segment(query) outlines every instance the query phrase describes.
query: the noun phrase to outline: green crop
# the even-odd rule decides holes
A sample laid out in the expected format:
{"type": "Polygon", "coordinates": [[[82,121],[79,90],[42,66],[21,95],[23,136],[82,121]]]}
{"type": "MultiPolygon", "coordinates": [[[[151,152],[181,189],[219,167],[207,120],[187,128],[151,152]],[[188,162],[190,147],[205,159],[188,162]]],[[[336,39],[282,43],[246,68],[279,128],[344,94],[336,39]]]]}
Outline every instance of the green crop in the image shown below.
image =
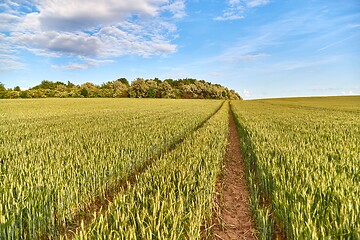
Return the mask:
{"type": "Polygon", "coordinates": [[[199,129],[190,135],[172,151],[165,154],[157,161],[155,165],[138,177],[138,182],[134,185],[124,194],[120,194],[110,206],[107,212],[98,216],[90,227],[82,229],[77,235],[76,239],[200,239],[202,233],[201,228],[207,222],[211,222],[213,200],[215,191],[215,184],[218,174],[221,169],[226,143],[228,124],[228,107],[225,103],[222,108],[199,129]]]}
{"type": "MultiPolygon", "coordinates": [[[[34,100],[10,100],[0,101],[0,239],[51,239],[74,237],[78,239],[197,239],[209,237],[216,180],[221,168],[226,145],[228,125],[228,106],[221,101],[197,100],[103,99],[38,99],[34,100]],[[91,203],[106,199],[110,190],[120,188],[103,211],[95,208],[91,220],[78,225],[82,214],[92,210],[91,203]],[[136,178],[125,188],[119,187],[124,181],[136,178]]],[[[258,227],[260,239],[270,239],[280,232],[290,239],[360,239],[360,180],[359,176],[360,156],[360,97],[336,97],[334,98],[278,99],[231,102],[239,131],[243,157],[247,168],[252,207],[258,227]]]]}
{"type": "Polygon", "coordinates": [[[238,122],[239,132],[242,139],[242,151],[249,171],[250,183],[252,191],[252,203],[257,205],[257,221],[261,229],[261,237],[265,239],[271,239],[269,227],[275,223],[285,234],[290,239],[360,239],[360,180],[359,176],[360,158],[360,97],[335,97],[333,98],[279,99],[248,101],[232,101],[232,107],[238,122]]]}
{"type": "Polygon", "coordinates": [[[0,101],[0,239],[32,239],[59,236],[59,229],[68,227],[87,205],[96,199],[106,195],[106,191],[128,176],[148,160],[159,155],[190,132],[194,130],[220,107],[222,101],[188,100],[96,99],[39,99],[37,100],[18,100],[0,101]]]}

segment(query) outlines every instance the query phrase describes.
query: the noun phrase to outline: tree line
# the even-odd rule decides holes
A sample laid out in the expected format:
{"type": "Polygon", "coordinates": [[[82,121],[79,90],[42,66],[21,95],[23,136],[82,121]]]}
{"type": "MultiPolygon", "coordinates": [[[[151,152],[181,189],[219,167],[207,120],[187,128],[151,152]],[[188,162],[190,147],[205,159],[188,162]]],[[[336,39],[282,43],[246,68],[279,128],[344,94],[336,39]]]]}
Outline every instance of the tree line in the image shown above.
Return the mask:
{"type": "Polygon", "coordinates": [[[218,84],[213,84],[204,80],[200,80],[189,78],[175,80],[169,79],[161,80],[157,78],[149,79],[138,78],[130,83],[126,78],[119,78],[119,79],[98,85],[89,82],[79,85],[74,84],[69,81],[67,83],[44,80],[38,85],[26,90],[21,90],[18,86],[14,88],[5,88],[4,84],[0,83],[0,98],[45,98],[49,97],[58,98],[171,98],[194,99],[234,99],[232,100],[242,99],[238,93],[218,84]]]}

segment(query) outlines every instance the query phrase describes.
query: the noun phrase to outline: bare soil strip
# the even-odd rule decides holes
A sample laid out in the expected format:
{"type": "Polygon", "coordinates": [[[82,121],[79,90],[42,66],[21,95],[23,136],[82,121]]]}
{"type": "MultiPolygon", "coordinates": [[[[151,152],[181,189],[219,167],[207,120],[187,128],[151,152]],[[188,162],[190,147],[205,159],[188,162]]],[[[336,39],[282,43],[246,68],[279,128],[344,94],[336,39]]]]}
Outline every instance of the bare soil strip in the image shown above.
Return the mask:
{"type": "MultiPolygon", "coordinates": [[[[175,149],[175,147],[185,140],[188,136],[199,129],[212,117],[221,109],[225,102],[224,100],[223,102],[216,111],[199,124],[195,129],[190,132],[186,133],[183,137],[170,145],[164,151],[158,155],[146,161],[142,165],[135,169],[130,173],[128,178],[121,181],[116,184],[116,185],[109,188],[105,195],[100,196],[93,201],[88,204],[82,211],[75,214],[74,221],[65,225],[60,225],[58,226],[60,238],[71,239],[74,237],[76,232],[80,229],[82,225],[86,227],[94,220],[94,215],[97,216],[103,213],[105,213],[108,208],[110,203],[114,201],[115,196],[125,191],[132,185],[136,183],[137,177],[147,170],[149,168],[163,155],[175,149]]],[[[49,236],[48,238],[53,238],[49,236]]]]}
{"type": "Polygon", "coordinates": [[[244,165],[240,150],[240,144],[235,122],[234,119],[231,108],[229,108],[229,127],[228,144],[225,156],[223,172],[217,185],[217,191],[219,194],[215,204],[219,206],[219,210],[214,212],[214,227],[212,228],[214,239],[256,239],[256,232],[253,221],[252,221],[249,203],[249,192],[246,183],[244,165]]]}

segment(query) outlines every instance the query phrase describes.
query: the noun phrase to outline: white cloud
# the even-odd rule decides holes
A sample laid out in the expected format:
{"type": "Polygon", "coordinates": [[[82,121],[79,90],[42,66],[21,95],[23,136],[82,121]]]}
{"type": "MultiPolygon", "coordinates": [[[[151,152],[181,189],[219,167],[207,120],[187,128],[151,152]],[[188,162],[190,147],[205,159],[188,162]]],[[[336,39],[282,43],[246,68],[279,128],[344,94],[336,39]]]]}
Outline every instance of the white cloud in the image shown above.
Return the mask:
{"type": "Polygon", "coordinates": [[[269,3],[269,0],[248,0],[246,3],[247,7],[251,8],[256,7],[263,5],[265,5],[269,3]]]}
{"type": "Polygon", "coordinates": [[[0,13],[0,31],[5,31],[9,29],[9,28],[13,28],[17,23],[21,21],[21,18],[15,15],[7,13],[0,13]]]}
{"type": "Polygon", "coordinates": [[[173,74],[174,78],[185,78],[190,76],[191,75],[185,72],[177,72],[173,74]]]}
{"type": "Polygon", "coordinates": [[[343,95],[347,96],[360,95],[360,93],[355,93],[354,91],[350,90],[346,91],[343,91],[342,94],[343,95]]]}
{"type": "MultiPolygon", "coordinates": [[[[56,56],[58,57],[62,55],[66,56],[83,57],[99,57],[103,58],[110,57],[115,57],[125,55],[136,55],[143,56],[158,55],[176,52],[176,46],[170,43],[161,33],[161,28],[157,29],[150,33],[145,27],[135,24],[125,24],[123,28],[109,26],[101,28],[100,30],[91,34],[80,32],[67,32],[49,31],[34,33],[13,33],[8,39],[14,43],[23,47],[38,55],[56,56]]],[[[162,30],[168,32],[171,30],[164,30],[164,28],[171,29],[171,26],[164,26],[162,30]]]]}
{"type": "Polygon", "coordinates": [[[162,7],[161,8],[162,11],[168,11],[172,13],[174,18],[182,18],[186,16],[185,8],[185,4],[183,0],[175,0],[174,2],[170,3],[169,4],[162,7]]]}
{"type": "Polygon", "coordinates": [[[236,20],[243,19],[244,17],[241,12],[233,11],[233,9],[229,9],[231,10],[225,10],[223,13],[223,15],[215,18],[213,19],[217,21],[221,21],[236,20]]]}
{"type": "Polygon", "coordinates": [[[219,17],[214,18],[214,20],[219,21],[237,20],[242,19],[244,18],[243,14],[244,10],[244,7],[240,5],[239,6],[235,6],[231,5],[226,9],[224,10],[222,16],[217,16],[219,17]]]}
{"type": "Polygon", "coordinates": [[[242,96],[245,98],[247,98],[251,97],[251,95],[250,90],[249,92],[246,88],[245,90],[244,88],[242,96]]]}
{"type": "Polygon", "coordinates": [[[12,29],[12,32],[31,32],[35,33],[38,32],[42,32],[40,19],[39,16],[40,14],[36,12],[32,12],[27,14],[23,17],[21,22],[14,27],[14,29],[12,29]]]}
{"type": "Polygon", "coordinates": [[[228,0],[227,3],[227,8],[224,10],[222,15],[215,18],[213,20],[220,21],[237,20],[245,18],[244,14],[247,9],[257,7],[268,4],[270,0],[228,0]]]}
{"type": "Polygon", "coordinates": [[[52,65],[51,67],[55,69],[61,69],[72,70],[76,69],[78,70],[82,70],[86,69],[90,67],[95,67],[101,64],[106,63],[110,63],[114,61],[110,60],[102,60],[88,59],[84,59],[83,62],[70,62],[69,64],[63,65],[52,65]]]}
{"type": "Polygon", "coordinates": [[[350,24],[346,27],[351,28],[360,28],[360,23],[352,23],[354,24],[350,24]]]}
{"type": "Polygon", "coordinates": [[[245,61],[251,61],[260,59],[268,57],[269,57],[272,55],[261,53],[257,54],[253,54],[243,55],[228,55],[223,56],[223,60],[226,61],[232,62],[245,61]]]}
{"type": "MultiPolygon", "coordinates": [[[[236,62],[242,60],[249,60],[256,56],[260,59],[263,57],[268,57],[269,50],[276,49],[276,54],[272,58],[272,64],[267,64],[261,67],[261,71],[277,71],[292,70],[317,66],[324,65],[338,61],[341,56],[324,56],[324,50],[331,47],[335,47],[339,44],[345,44],[345,41],[354,42],[355,36],[344,31],[349,22],[355,22],[353,16],[343,18],[335,18],[329,19],[318,13],[316,9],[307,11],[295,10],[281,15],[273,21],[264,24],[248,30],[247,34],[240,38],[236,39],[236,42],[232,43],[223,53],[215,57],[214,61],[236,62]],[[305,58],[298,58],[297,55],[301,49],[311,49],[312,53],[305,58]],[[288,59],[287,61],[278,58],[282,55],[286,55],[288,59]],[[328,41],[332,38],[334,42],[328,41]],[[341,26],[335,28],[334,26],[341,26]]],[[[259,69],[257,65],[256,72],[259,69]]]]}
{"type": "Polygon", "coordinates": [[[15,50],[11,47],[11,43],[8,42],[5,35],[0,33],[0,72],[6,71],[19,69],[23,69],[25,66],[15,54],[16,54],[16,50],[15,50]]]}
{"type": "Polygon", "coordinates": [[[101,54],[103,57],[110,56],[116,56],[130,54],[134,54],[142,56],[157,55],[162,54],[171,53],[176,51],[176,46],[170,43],[165,40],[159,35],[149,36],[138,34],[133,34],[122,30],[115,27],[107,27],[102,29],[97,35],[100,40],[102,44],[102,48],[101,54]]]}
{"type": "Polygon", "coordinates": [[[0,72],[8,71],[13,70],[23,69],[25,66],[24,64],[20,62],[18,58],[8,55],[0,55],[0,72]]]}
{"type": "MultiPolygon", "coordinates": [[[[145,56],[168,54],[176,51],[176,46],[170,42],[177,37],[175,26],[171,19],[185,17],[185,5],[184,0],[124,0],[120,1],[108,0],[99,1],[95,0],[65,0],[61,1],[49,0],[38,1],[28,0],[20,1],[8,1],[0,5],[0,9],[4,9],[4,13],[0,13],[0,31],[11,33],[3,36],[7,42],[11,42],[13,48],[21,50],[28,50],[35,54],[50,57],[68,56],[82,58],[109,58],[125,55],[134,55],[145,56]],[[165,12],[170,13],[172,18],[162,16],[165,12]]],[[[85,65],[69,63],[69,67],[80,68],[85,67],[85,65]]]]}
{"type": "Polygon", "coordinates": [[[317,51],[322,51],[329,48],[337,45],[345,41],[350,39],[351,38],[353,37],[351,36],[349,37],[348,37],[344,39],[342,39],[338,41],[336,41],[325,46],[318,49],[317,51]]]}
{"type": "Polygon", "coordinates": [[[210,72],[206,74],[210,76],[216,77],[224,75],[224,73],[222,72],[210,72]]]}
{"type": "Polygon", "coordinates": [[[338,56],[325,56],[327,57],[323,57],[315,59],[310,59],[312,58],[306,59],[300,59],[284,61],[268,65],[268,67],[263,69],[265,71],[290,71],[298,69],[302,69],[319,66],[339,61],[342,58],[338,56]]]}
{"type": "Polygon", "coordinates": [[[48,0],[40,1],[37,7],[41,13],[38,16],[43,30],[57,30],[66,31],[81,30],[91,28],[95,26],[102,26],[111,24],[115,24],[133,15],[137,15],[141,17],[156,16],[158,13],[159,6],[165,1],[138,0],[117,1],[111,0],[104,0],[100,1],[96,0],[64,0],[60,1],[48,0]]]}
{"type": "Polygon", "coordinates": [[[272,56],[264,52],[269,45],[269,36],[266,34],[262,35],[256,36],[248,36],[240,39],[232,46],[228,48],[220,55],[216,57],[216,60],[221,60],[221,61],[233,63],[241,61],[247,61],[256,60],[272,56]]]}
{"type": "Polygon", "coordinates": [[[46,51],[64,54],[64,55],[85,56],[97,56],[99,53],[99,49],[101,44],[100,40],[96,37],[88,35],[84,33],[65,33],[53,31],[47,31],[49,32],[29,33],[14,33],[10,38],[13,42],[22,46],[30,47],[38,49],[42,49],[46,51]]]}

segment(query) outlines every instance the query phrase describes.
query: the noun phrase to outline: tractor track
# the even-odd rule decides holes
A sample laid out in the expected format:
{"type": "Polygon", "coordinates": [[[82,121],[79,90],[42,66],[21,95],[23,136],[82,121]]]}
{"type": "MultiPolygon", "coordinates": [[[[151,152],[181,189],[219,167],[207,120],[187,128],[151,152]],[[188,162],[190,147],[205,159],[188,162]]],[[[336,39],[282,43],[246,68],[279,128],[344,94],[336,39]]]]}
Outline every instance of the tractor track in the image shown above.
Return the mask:
{"type": "MultiPolygon", "coordinates": [[[[205,119],[197,126],[193,130],[188,132],[181,138],[171,144],[163,151],[157,155],[151,158],[146,161],[129,173],[128,177],[120,181],[116,184],[112,186],[107,190],[105,194],[97,198],[91,202],[85,207],[75,214],[73,221],[65,224],[59,224],[57,228],[59,232],[58,236],[55,238],[64,239],[73,239],[78,230],[82,228],[82,226],[86,227],[89,226],[96,216],[105,213],[118,194],[125,192],[128,188],[136,183],[138,177],[157,162],[163,155],[172,151],[180,144],[190,135],[204,126],[204,124],[216,114],[223,106],[226,101],[223,101],[221,105],[210,116],[205,119]]],[[[44,239],[50,239],[55,236],[49,236],[44,239]]]]}
{"type": "Polygon", "coordinates": [[[213,221],[214,226],[212,230],[213,238],[222,240],[237,239],[256,239],[256,230],[251,215],[249,199],[249,192],[246,181],[245,167],[240,150],[240,143],[236,125],[232,111],[229,105],[229,123],[228,144],[225,155],[224,162],[224,166],[217,183],[217,196],[215,200],[215,205],[213,221]]]}

